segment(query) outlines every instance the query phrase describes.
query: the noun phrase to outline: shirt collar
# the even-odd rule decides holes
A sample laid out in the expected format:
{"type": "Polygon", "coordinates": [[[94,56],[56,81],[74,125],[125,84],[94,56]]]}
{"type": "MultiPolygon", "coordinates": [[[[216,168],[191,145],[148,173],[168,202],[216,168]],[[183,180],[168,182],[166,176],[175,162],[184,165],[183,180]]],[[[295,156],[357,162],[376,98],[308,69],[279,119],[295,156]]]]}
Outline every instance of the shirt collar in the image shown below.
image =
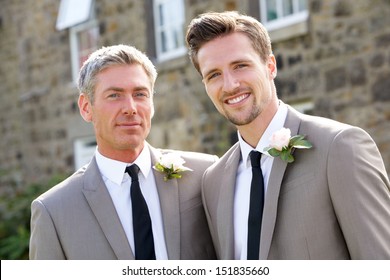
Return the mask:
{"type": "Polygon", "coordinates": [[[97,164],[101,174],[108,179],[118,185],[121,185],[124,179],[125,171],[126,167],[132,164],[137,164],[141,172],[146,179],[151,169],[151,161],[150,152],[145,142],[145,145],[139,156],[137,158],[133,163],[128,163],[115,160],[109,158],[104,156],[99,152],[97,147],[95,154],[97,164]]]}
{"type": "MultiPolygon", "coordinates": [[[[274,132],[280,130],[284,125],[287,115],[287,106],[282,102],[280,102],[278,109],[276,113],[272,119],[270,123],[264,132],[255,149],[265,155],[269,156],[269,154],[263,150],[269,146],[271,137],[274,132]]],[[[248,168],[250,166],[249,162],[249,153],[254,149],[250,145],[245,142],[238,131],[238,137],[243,161],[248,168]]]]}
{"type": "Polygon", "coordinates": [[[151,170],[151,157],[149,148],[147,144],[145,143],[144,147],[140,154],[134,162],[134,164],[137,164],[140,169],[141,172],[145,178],[146,178],[151,170]]]}

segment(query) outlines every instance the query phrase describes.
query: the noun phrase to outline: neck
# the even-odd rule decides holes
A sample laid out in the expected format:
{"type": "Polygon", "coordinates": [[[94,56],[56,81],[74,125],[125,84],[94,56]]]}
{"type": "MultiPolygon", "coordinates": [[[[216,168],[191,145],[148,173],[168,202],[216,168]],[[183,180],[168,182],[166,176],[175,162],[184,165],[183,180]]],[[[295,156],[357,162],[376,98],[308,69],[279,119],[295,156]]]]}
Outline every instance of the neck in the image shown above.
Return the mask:
{"type": "Polygon", "coordinates": [[[119,149],[121,150],[115,149],[107,150],[98,146],[99,153],[108,158],[118,161],[128,163],[133,163],[138,157],[142,151],[145,145],[143,143],[142,145],[129,149],[119,149]]]}

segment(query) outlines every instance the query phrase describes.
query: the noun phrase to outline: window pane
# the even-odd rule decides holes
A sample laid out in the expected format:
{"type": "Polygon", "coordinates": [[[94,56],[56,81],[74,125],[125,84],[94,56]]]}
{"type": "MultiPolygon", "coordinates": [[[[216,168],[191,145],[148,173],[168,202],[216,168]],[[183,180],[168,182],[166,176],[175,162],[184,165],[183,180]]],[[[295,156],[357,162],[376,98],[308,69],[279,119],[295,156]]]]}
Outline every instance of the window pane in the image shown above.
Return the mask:
{"type": "Polygon", "coordinates": [[[302,34],[307,32],[307,21],[309,13],[307,9],[307,0],[260,0],[260,8],[261,20],[269,31],[278,30],[284,28],[288,26],[297,25],[298,29],[291,30],[284,34],[279,33],[275,35],[277,39],[290,37],[294,34],[302,34]],[[299,26],[296,24],[300,24],[299,26]]]}
{"type": "Polygon", "coordinates": [[[184,32],[184,0],[154,0],[154,7],[156,23],[155,27],[157,47],[157,54],[160,59],[175,57],[175,53],[179,54],[184,47],[184,40],[183,36],[184,32]]]}
{"type": "Polygon", "coordinates": [[[277,19],[277,5],[276,0],[268,0],[270,1],[265,1],[266,3],[267,17],[267,21],[269,21],[277,19]]]}
{"type": "Polygon", "coordinates": [[[298,8],[299,6],[299,11],[303,11],[307,10],[307,0],[298,0],[298,5],[299,3],[298,8]]]}
{"type": "Polygon", "coordinates": [[[161,51],[164,52],[162,53],[167,52],[168,48],[167,44],[167,40],[166,35],[164,31],[163,31],[160,33],[161,37],[161,51]]]}
{"type": "Polygon", "coordinates": [[[159,5],[158,6],[158,22],[159,26],[163,26],[164,24],[164,18],[163,5],[161,4],[159,5]]]}
{"type": "Polygon", "coordinates": [[[283,16],[285,16],[293,14],[293,5],[292,0],[283,0],[283,16]]]}
{"type": "Polygon", "coordinates": [[[90,54],[97,49],[97,44],[99,33],[98,27],[95,27],[87,29],[80,31],[77,35],[78,39],[79,67],[81,67],[90,54]]]}
{"type": "Polygon", "coordinates": [[[178,29],[174,30],[174,35],[173,33],[174,41],[174,48],[178,48],[182,45],[181,43],[182,41],[181,30],[176,30],[178,29]]]}

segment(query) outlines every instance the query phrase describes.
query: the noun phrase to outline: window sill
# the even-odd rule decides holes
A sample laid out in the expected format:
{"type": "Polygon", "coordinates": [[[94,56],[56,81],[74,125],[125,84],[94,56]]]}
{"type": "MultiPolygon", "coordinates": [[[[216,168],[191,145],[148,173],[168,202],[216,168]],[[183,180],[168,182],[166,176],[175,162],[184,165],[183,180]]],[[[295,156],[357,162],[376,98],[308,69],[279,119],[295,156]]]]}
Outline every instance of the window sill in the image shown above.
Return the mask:
{"type": "Polygon", "coordinates": [[[265,24],[265,26],[269,33],[271,40],[274,42],[285,40],[307,34],[309,30],[308,24],[309,16],[307,12],[303,12],[298,15],[293,16],[288,18],[265,24]]]}
{"type": "Polygon", "coordinates": [[[182,47],[178,49],[164,54],[158,54],[156,61],[158,63],[162,63],[170,61],[184,56],[187,54],[187,49],[184,47],[182,47]]]}
{"type": "Polygon", "coordinates": [[[180,55],[174,56],[168,59],[169,58],[163,59],[156,59],[155,64],[158,71],[160,74],[160,71],[166,71],[168,70],[180,68],[188,64],[189,60],[188,56],[185,52],[180,55]]]}

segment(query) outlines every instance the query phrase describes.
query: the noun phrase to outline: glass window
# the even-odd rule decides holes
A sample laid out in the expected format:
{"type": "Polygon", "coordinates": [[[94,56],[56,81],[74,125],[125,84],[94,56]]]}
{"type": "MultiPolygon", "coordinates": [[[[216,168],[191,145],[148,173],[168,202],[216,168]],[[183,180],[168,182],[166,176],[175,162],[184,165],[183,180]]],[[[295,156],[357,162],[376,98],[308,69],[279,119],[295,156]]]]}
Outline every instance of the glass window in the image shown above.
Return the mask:
{"type": "Polygon", "coordinates": [[[72,71],[72,75],[74,83],[78,83],[77,82],[79,71],[84,62],[93,51],[97,50],[98,46],[99,32],[98,24],[95,20],[91,20],[83,24],[75,26],[70,28],[70,37],[71,55],[72,71]]]}
{"type": "Polygon", "coordinates": [[[97,144],[94,136],[84,138],[76,139],[74,143],[74,159],[75,169],[77,170],[86,164],[90,162],[95,153],[97,144]]]}
{"type": "Polygon", "coordinates": [[[155,30],[157,59],[160,61],[166,60],[183,55],[187,52],[184,43],[184,25],[185,13],[183,0],[154,0],[153,4],[154,8],[155,30]]]}
{"type": "Polygon", "coordinates": [[[71,60],[72,81],[77,84],[78,75],[80,68],[89,55],[98,48],[99,30],[97,21],[95,19],[94,4],[94,0],[85,0],[81,1],[77,0],[61,0],[58,18],[57,19],[57,29],[60,30],[69,28],[71,60]]]}
{"type": "Polygon", "coordinates": [[[306,21],[308,17],[307,0],[260,0],[261,16],[261,20],[265,27],[270,31],[281,28],[301,22],[306,21]]]}

